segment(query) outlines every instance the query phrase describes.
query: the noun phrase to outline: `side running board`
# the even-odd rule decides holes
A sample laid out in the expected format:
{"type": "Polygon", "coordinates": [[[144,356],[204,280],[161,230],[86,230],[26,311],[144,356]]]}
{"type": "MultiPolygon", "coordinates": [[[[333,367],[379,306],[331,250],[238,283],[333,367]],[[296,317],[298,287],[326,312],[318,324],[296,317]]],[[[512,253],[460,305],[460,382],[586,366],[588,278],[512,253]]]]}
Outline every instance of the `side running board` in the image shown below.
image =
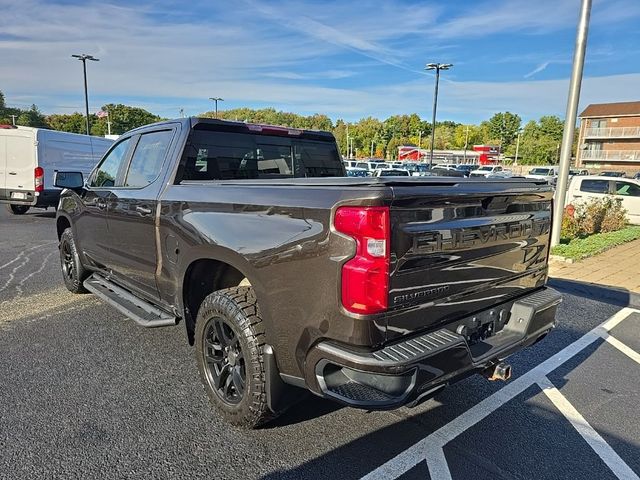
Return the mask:
{"type": "Polygon", "coordinates": [[[176,317],[135,296],[130,292],[98,274],[94,274],[83,282],[84,287],[110,305],[142,326],[147,327],[158,327],[175,325],[178,322],[176,317]]]}

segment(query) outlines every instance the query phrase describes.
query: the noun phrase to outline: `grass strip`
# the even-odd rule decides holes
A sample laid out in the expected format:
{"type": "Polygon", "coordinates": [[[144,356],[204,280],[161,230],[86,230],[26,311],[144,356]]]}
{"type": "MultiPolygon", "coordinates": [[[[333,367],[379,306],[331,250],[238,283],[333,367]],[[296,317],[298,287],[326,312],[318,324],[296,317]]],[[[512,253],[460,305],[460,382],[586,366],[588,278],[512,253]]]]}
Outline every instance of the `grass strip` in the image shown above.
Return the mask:
{"type": "Polygon", "coordinates": [[[553,247],[551,251],[552,254],[575,260],[579,260],[597,255],[611,248],[640,238],[640,226],[630,226],[614,232],[601,233],[595,234],[582,238],[575,238],[566,243],[562,243],[553,247]]]}

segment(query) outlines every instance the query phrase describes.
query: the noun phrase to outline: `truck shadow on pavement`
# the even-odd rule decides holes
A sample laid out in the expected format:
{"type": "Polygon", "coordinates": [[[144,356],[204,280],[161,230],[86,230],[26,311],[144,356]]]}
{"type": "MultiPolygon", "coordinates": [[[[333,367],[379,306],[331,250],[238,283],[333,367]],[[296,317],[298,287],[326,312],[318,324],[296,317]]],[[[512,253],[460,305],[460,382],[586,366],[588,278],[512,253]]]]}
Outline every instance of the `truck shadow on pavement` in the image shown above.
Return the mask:
{"type": "MultiPolygon", "coordinates": [[[[534,383],[446,444],[443,448],[452,478],[534,478],[538,479],[565,478],[615,478],[610,469],[545,394],[539,384],[534,383]]],[[[363,435],[347,442],[313,459],[287,470],[278,470],[261,477],[266,480],[316,478],[356,479],[368,474],[427,437],[469,409],[477,402],[498,390],[483,380],[470,378],[446,389],[414,410],[404,408],[394,412],[352,412],[361,416],[363,435]],[[388,423],[373,431],[365,432],[366,424],[388,423]]],[[[558,390],[572,394],[568,398],[593,426],[603,439],[619,456],[624,467],[640,473],[640,457],[636,456],[640,443],[640,428],[628,434],[623,421],[615,422],[615,408],[624,408],[613,400],[627,394],[628,400],[638,396],[638,390],[629,390],[623,380],[610,380],[613,375],[606,375],[607,370],[598,371],[597,379],[590,377],[595,365],[608,364],[600,359],[607,347],[603,340],[596,341],[560,365],[547,376],[558,390]],[[591,393],[577,398],[575,391],[590,389],[589,384],[595,389],[592,394],[603,402],[610,400],[607,414],[592,405],[591,393]]],[[[574,281],[553,279],[548,284],[564,293],[622,307],[630,306],[637,298],[630,292],[574,281]]],[[[268,425],[266,429],[276,429],[331,414],[342,415],[343,406],[311,396],[295,406],[282,418],[268,425]]],[[[411,466],[400,467],[402,479],[430,477],[424,449],[418,449],[419,458],[411,461],[411,466]]],[[[630,376],[640,378],[640,369],[626,368],[630,376]]],[[[344,440],[336,436],[334,443],[339,444],[344,440]]],[[[634,412],[622,413],[621,418],[634,412]]]]}
{"type": "Polygon", "coordinates": [[[640,294],[623,289],[609,287],[607,286],[559,278],[550,278],[548,282],[549,286],[558,290],[562,293],[566,293],[581,297],[604,302],[613,305],[624,307],[628,306],[636,308],[640,308],[640,294]]]}

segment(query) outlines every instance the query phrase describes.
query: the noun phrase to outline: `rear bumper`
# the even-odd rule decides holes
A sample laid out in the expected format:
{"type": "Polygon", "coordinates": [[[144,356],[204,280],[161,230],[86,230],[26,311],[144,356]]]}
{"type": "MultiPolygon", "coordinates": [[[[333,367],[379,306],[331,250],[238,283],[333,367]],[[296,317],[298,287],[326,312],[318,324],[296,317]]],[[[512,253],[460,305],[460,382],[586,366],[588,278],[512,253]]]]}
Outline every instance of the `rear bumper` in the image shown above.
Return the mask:
{"type": "Polygon", "coordinates": [[[17,205],[22,205],[40,207],[46,207],[57,206],[60,197],[61,189],[47,189],[41,192],[36,192],[32,190],[0,189],[0,202],[17,205]]]}
{"type": "Polygon", "coordinates": [[[561,301],[561,295],[548,287],[526,296],[501,305],[489,312],[485,312],[453,322],[444,328],[426,333],[404,338],[377,350],[365,351],[327,341],[317,344],[306,357],[305,381],[314,393],[351,406],[370,409],[389,409],[418,403],[448,384],[484,369],[535,342],[556,326],[556,307],[561,301]],[[501,316],[504,326],[498,333],[484,340],[471,344],[463,326],[495,314],[497,310],[509,313],[501,316]]]}

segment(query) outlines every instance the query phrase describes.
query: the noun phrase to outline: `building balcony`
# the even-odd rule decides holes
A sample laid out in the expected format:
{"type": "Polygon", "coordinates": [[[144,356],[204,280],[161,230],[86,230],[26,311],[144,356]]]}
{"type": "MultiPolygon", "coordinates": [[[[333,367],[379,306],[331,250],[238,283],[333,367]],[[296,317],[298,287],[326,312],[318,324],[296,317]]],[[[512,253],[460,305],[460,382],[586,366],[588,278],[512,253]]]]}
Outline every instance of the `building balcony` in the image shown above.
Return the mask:
{"type": "Polygon", "coordinates": [[[582,161],[605,161],[628,162],[640,162],[640,150],[582,150],[580,157],[582,161]]]}
{"type": "Polygon", "coordinates": [[[616,127],[594,128],[584,128],[584,139],[600,139],[623,138],[640,138],[640,126],[636,127],[616,127]]]}

